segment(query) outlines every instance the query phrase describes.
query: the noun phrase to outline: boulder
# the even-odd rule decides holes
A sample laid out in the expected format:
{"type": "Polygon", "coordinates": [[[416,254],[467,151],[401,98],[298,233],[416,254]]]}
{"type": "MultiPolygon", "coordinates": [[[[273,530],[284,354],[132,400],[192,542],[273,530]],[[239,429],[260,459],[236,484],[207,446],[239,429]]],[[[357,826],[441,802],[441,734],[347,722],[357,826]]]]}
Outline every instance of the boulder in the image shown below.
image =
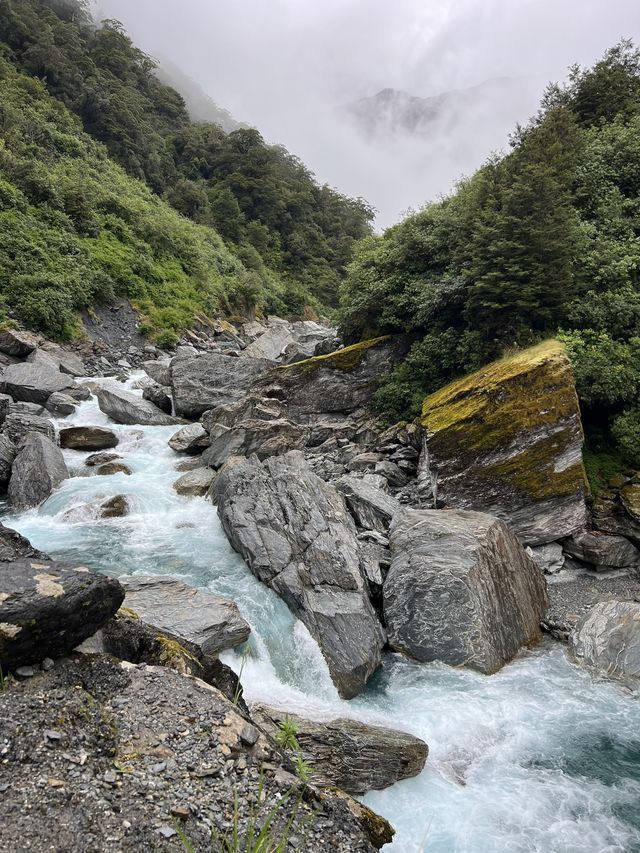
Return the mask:
{"type": "Polygon", "coordinates": [[[17,454],[17,448],[6,434],[0,434],[0,489],[6,490],[11,476],[13,463],[17,454]]]}
{"type": "Polygon", "coordinates": [[[217,353],[209,353],[196,357],[177,358],[172,361],[172,390],[176,414],[195,419],[201,416],[204,412],[221,404],[239,400],[245,395],[249,388],[273,366],[273,362],[258,358],[235,358],[217,353]]]}
{"type": "Polygon", "coordinates": [[[43,368],[55,371],[60,371],[59,365],[54,358],[50,356],[42,348],[38,348],[28,355],[26,360],[28,363],[36,365],[43,368]]]}
{"type": "Polygon", "coordinates": [[[100,452],[92,454],[85,459],[84,464],[89,467],[97,467],[114,461],[122,458],[119,454],[113,453],[100,452]]]}
{"type": "Polygon", "coordinates": [[[79,402],[64,392],[54,392],[48,399],[46,405],[46,409],[58,417],[65,417],[74,413],[79,402]]]}
{"type": "Polygon", "coordinates": [[[22,509],[36,506],[43,502],[69,475],[61,450],[48,438],[38,433],[30,433],[14,460],[8,491],[9,500],[13,506],[22,509]]]}
{"type": "Polygon", "coordinates": [[[179,453],[195,455],[200,454],[210,443],[208,432],[201,423],[192,423],[183,427],[171,436],[168,443],[170,448],[179,453]]]}
{"type": "Polygon", "coordinates": [[[184,474],[173,483],[173,487],[179,495],[197,497],[206,495],[209,491],[217,475],[210,467],[200,467],[184,474]]]}
{"type": "Polygon", "coordinates": [[[232,545],[244,558],[255,575],[281,595],[294,614],[302,620],[318,643],[340,694],[346,699],[357,695],[380,664],[380,654],[385,638],[367,595],[366,586],[360,567],[360,557],[354,524],[339,493],[313,473],[301,453],[293,451],[283,456],[271,457],[261,462],[254,456],[248,459],[236,457],[228,461],[217,477],[214,488],[221,523],[232,545]]]}
{"type": "Polygon", "coordinates": [[[493,516],[475,512],[402,509],[393,519],[390,534],[392,562],[383,587],[384,613],[390,647],[420,661],[439,661],[456,666],[466,665],[487,674],[495,672],[514,657],[519,649],[540,640],[540,624],[547,603],[545,578],[507,526],[493,516]]]}
{"type": "Polygon", "coordinates": [[[5,673],[23,665],[35,664],[46,657],[55,658],[67,653],[101,627],[119,609],[125,594],[117,581],[81,566],[34,558],[23,558],[0,564],[0,665],[5,673]]]}
{"type": "Polygon", "coordinates": [[[554,574],[558,572],[563,568],[565,561],[562,544],[555,542],[533,547],[529,546],[525,549],[539,568],[544,572],[548,574],[554,574]]]}
{"type": "Polygon", "coordinates": [[[47,437],[52,441],[55,439],[55,429],[53,424],[49,419],[39,416],[14,412],[12,412],[6,416],[2,431],[14,444],[19,445],[23,442],[27,435],[31,433],[39,433],[47,437]]]}
{"type": "Polygon", "coordinates": [[[171,415],[173,410],[173,405],[171,395],[171,389],[165,386],[161,386],[155,383],[145,386],[142,395],[143,399],[155,404],[159,409],[167,414],[171,415]]]}
{"type": "Polygon", "coordinates": [[[640,601],[601,601],[579,620],[569,638],[570,649],[575,660],[584,667],[603,673],[611,677],[634,681],[640,678],[640,601]]]}
{"type": "Polygon", "coordinates": [[[40,417],[48,417],[45,407],[35,403],[20,401],[18,402],[13,402],[9,405],[8,414],[15,414],[40,417]]]}
{"type": "Polygon", "coordinates": [[[564,540],[563,547],[566,554],[600,569],[615,568],[640,567],[640,551],[636,548],[624,537],[583,530],[564,540]]]}
{"type": "Polygon", "coordinates": [[[0,376],[0,391],[11,395],[15,400],[35,403],[41,406],[45,406],[51,394],[71,388],[74,383],[72,378],[51,367],[32,364],[26,362],[9,365],[0,376]]]}
{"type": "Polygon", "coordinates": [[[403,779],[416,776],[423,770],[428,754],[428,745],[413,735],[392,729],[369,725],[350,719],[336,719],[325,722],[314,721],[262,704],[254,704],[251,708],[252,719],[268,734],[277,739],[281,723],[287,721],[296,727],[296,738],[303,756],[313,766],[313,783],[322,787],[337,787],[351,794],[363,794],[371,790],[383,789],[403,779]]]}
{"type": "Polygon", "coordinates": [[[61,429],[59,433],[60,445],[64,448],[86,451],[94,451],[103,450],[115,447],[119,442],[118,436],[111,430],[105,427],[93,426],[74,426],[61,429]]]}
{"type": "Polygon", "coordinates": [[[41,344],[40,350],[46,352],[48,356],[52,358],[60,371],[74,377],[81,377],[86,375],[86,368],[82,359],[75,353],[65,349],[52,342],[46,341],[41,344]]]}
{"type": "Polygon", "coordinates": [[[287,346],[295,343],[295,339],[287,326],[274,326],[269,328],[259,337],[245,348],[243,352],[244,357],[258,358],[276,361],[281,355],[283,351],[287,346]]]}
{"type": "MultiPolygon", "coordinates": [[[[16,531],[0,523],[0,563],[7,563],[26,557],[46,560],[50,560],[49,556],[34,548],[28,540],[16,531]]],[[[1,570],[0,572],[0,581],[1,579],[1,570]]]]}
{"type": "Polygon", "coordinates": [[[393,517],[400,507],[398,500],[394,497],[371,485],[367,481],[357,477],[347,475],[338,480],[335,484],[336,488],[344,495],[349,509],[359,527],[369,530],[376,530],[382,533],[386,533],[393,517]]]}
{"type": "Polygon", "coordinates": [[[284,418],[276,420],[242,420],[232,427],[220,427],[211,433],[210,445],[204,452],[202,456],[203,463],[214,468],[219,468],[232,456],[248,456],[255,454],[261,460],[271,456],[281,455],[291,450],[298,449],[304,445],[305,433],[302,428],[288,419],[284,418]]]}
{"type": "Polygon", "coordinates": [[[257,385],[257,389],[286,402],[293,419],[325,413],[347,414],[368,404],[372,398],[381,380],[406,353],[406,346],[403,341],[382,337],[350,346],[328,355],[318,356],[293,364],[279,367],[257,385]]]}
{"type": "Polygon", "coordinates": [[[121,473],[128,476],[132,474],[131,469],[126,464],[113,461],[101,464],[97,468],[96,475],[105,476],[109,476],[121,473]]]}
{"type": "Polygon", "coordinates": [[[197,648],[202,655],[216,655],[223,650],[232,648],[246,641],[250,634],[250,626],[242,617],[236,604],[231,600],[214,595],[210,592],[192,588],[172,577],[123,576],[119,579],[126,592],[125,607],[135,612],[143,621],[179,642],[184,641],[197,648]]]}
{"type": "Polygon", "coordinates": [[[167,387],[171,387],[171,369],[169,361],[155,360],[142,362],[142,368],[152,380],[160,386],[167,387]]]}
{"type": "Polygon", "coordinates": [[[29,354],[35,350],[38,345],[38,338],[32,334],[27,332],[8,328],[0,331],[0,352],[19,358],[26,358],[29,354]]]}
{"type": "Polygon", "coordinates": [[[421,468],[422,483],[431,489],[437,506],[486,511],[509,523],[524,544],[537,545],[563,538],[584,527],[586,520],[585,496],[588,490],[582,459],[583,436],[578,403],[570,364],[563,346],[555,341],[549,341],[491,364],[429,396],[424,400],[422,422],[427,433],[421,468]]]}
{"type": "Polygon", "coordinates": [[[112,498],[102,503],[100,507],[100,514],[102,518],[118,518],[127,516],[129,513],[129,504],[125,495],[117,495],[112,498]]]}
{"type": "Polygon", "coordinates": [[[6,417],[10,413],[11,407],[14,401],[10,395],[4,394],[0,394],[0,424],[4,424],[6,417]]]}
{"type": "Polygon", "coordinates": [[[97,389],[96,394],[101,411],[117,423],[129,425],[168,425],[181,423],[178,419],[168,415],[152,403],[141,398],[130,392],[115,386],[105,387],[97,389]]]}
{"type": "Polygon", "coordinates": [[[231,427],[242,421],[253,421],[257,420],[264,421],[279,420],[287,417],[287,410],[280,401],[257,394],[249,393],[240,400],[220,405],[204,413],[202,417],[202,425],[208,433],[215,433],[219,427],[231,427]]]}

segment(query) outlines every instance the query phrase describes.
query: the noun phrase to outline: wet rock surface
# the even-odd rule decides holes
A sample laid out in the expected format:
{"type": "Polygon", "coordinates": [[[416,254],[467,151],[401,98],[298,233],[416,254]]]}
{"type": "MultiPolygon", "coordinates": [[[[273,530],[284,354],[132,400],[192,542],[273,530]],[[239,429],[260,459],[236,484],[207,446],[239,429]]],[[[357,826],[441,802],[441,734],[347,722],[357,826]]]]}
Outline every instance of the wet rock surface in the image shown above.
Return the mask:
{"type": "Polygon", "coordinates": [[[221,523],[232,545],[244,558],[255,575],[277,591],[290,608],[305,624],[318,643],[327,661],[332,678],[342,696],[349,699],[360,692],[379,664],[384,634],[370,604],[360,566],[360,556],[355,527],[340,494],[311,471],[302,454],[294,451],[284,456],[270,458],[262,463],[255,457],[249,459],[233,458],[220,472],[214,487],[221,523]]]}
{"type": "Polygon", "coordinates": [[[117,423],[128,425],[167,425],[180,423],[179,419],[168,415],[153,404],[124,389],[119,388],[115,385],[98,389],[96,394],[100,409],[117,423]]]}
{"type": "Polygon", "coordinates": [[[594,605],[577,623],[569,638],[569,646],[573,658],[584,667],[600,672],[608,676],[628,681],[637,681],[640,677],[640,601],[601,601],[594,605]]]}
{"type": "Polygon", "coordinates": [[[208,467],[199,467],[184,474],[174,482],[173,487],[178,494],[182,495],[198,497],[206,495],[212,487],[216,477],[216,472],[208,467]]]}
{"type": "Polygon", "coordinates": [[[283,722],[292,723],[296,730],[296,739],[304,757],[312,765],[314,784],[322,786],[336,786],[349,793],[358,794],[385,788],[399,780],[416,776],[421,772],[427,759],[428,747],[423,741],[405,732],[369,725],[351,719],[336,719],[324,722],[315,721],[266,705],[258,704],[251,707],[252,718],[275,739],[283,722]]]}
{"type": "Polygon", "coordinates": [[[60,447],[81,450],[94,451],[103,450],[115,447],[119,442],[117,435],[111,430],[105,427],[91,426],[76,426],[62,428],[59,433],[60,447]]]}
{"type": "Polygon", "coordinates": [[[0,665],[5,673],[23,665],[36,663],[47,656],[53,658],[67,653],[92,634],[117,611],[124,598],[124,592],[117,581],[80,566],[37,558],[26,557],[0,563],[0,665]]]}
{"type": "Polygon", "coordinates": [[[366,824],[390,841],[389,825],[348,797],[305,787],[297,797],[298,782],[270,740],[253,727],[222,694],[205,683],[164,668],[117,663],[99,656],[59,662],[50,672],[10,686],[0,697],[0,713],[2,717],[0,782],[3,792],[3,819],[0,823],[0,848],[12,849],[17,837],[25,849],[37,850],[54,825],[57,849],[72,853],[111,851],[174,853],[180,846],[174,826],[177,820],[195,853],[220,851],[232,825],[235,802],[240,838],[254,815],[262,822],[275,807],[274,829],[280,832],[290,819],[292,836],[304,838],[304,851],[319,853],[327,851],[327,825],[331,826],[331,849],[337,853],[371,853],[375,849],[362,829],[366,824]],[[264,795],[263,803],[256,802],[261,778],[264,795]],[[278,805],[293,787],[294,794],[278,805]]]}
{"type": "Polygon", "coordinates": [[[11,477],[8,486],[8,495],[10,503],[16,508],[23,509],[36,506],[43,502],[69,475],[67,467],[60,449],[47,437],[37,433],[29,433],[13,462],[11,477]]]}
{"type": "Polygon", "coordinates": [[[541,639],[540,623],[546,607],[546,585],[542,574],[505,524],[492,516],[473,512],[404,509],[395,516],[391,526],[390,539],[392,562],[383,587],[384,612],[390,647],[422,662],[437,660],[454,665],[466,665],[485,673],[493,673],[514,657],[518,650],[541,639]]]}

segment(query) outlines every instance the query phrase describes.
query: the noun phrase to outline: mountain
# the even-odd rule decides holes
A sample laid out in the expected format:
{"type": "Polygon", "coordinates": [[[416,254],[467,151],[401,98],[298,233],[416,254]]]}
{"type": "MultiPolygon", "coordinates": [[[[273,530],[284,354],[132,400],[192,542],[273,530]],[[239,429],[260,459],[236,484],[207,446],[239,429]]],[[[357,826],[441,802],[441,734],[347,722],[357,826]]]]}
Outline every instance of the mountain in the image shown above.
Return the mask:
{"type": "Polygon", "coordinates": [[[492,114],[491,121],[496,122],[496,114],[500,115],[506,111],[510,116],[513,111],[513,105],[528,97],[530,82],[523,78],[504,78],[492,79],[470,89],[454,90],[430,97],[419,97],[404,91],[387,88],[370,97],[363,98],[340,107],[340,114],[347,118],[365,139],[379,141],[388,141],[401,137],[429,137],[458,123],[466,113],[486,110],[492,114]]]}

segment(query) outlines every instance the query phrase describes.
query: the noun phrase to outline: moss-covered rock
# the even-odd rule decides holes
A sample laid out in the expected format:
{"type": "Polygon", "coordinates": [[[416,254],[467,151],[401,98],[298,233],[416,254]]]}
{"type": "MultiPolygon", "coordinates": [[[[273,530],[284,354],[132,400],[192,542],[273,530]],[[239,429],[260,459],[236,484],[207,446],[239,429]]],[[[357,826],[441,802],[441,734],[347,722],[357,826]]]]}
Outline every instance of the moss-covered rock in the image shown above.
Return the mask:
{"type": "Polygon", "coordinates": [[[433,486],[436,500],[445,506],[488,511],[511,523],[523,542],[534,545],[561,538],[584,526],[586,511],[584,499],[588,489],[582,458],[583,435],[576,392],[570,364],[562,344],[553,339],[497,361],[427,397],[423,406],[422,423],[427,433],[424,469],[433,486]]]}

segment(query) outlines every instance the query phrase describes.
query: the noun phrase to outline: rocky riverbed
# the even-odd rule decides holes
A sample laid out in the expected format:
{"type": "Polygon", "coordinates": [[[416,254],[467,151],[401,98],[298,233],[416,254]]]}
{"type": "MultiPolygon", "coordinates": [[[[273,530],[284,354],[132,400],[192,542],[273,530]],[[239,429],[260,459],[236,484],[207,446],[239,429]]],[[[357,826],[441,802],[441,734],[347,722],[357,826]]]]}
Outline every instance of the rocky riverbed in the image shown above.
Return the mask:
{"type": "MultiPolygon", "coordinates": [[[[9,332],[3,346],[21,350],[7,369],[30,365],[24,376],[13,370],[3,388],[8,503],[5,521],[32,540],[18,546],[4,533],[4,579],[15,577],[21,560],[31,560],[21,588],[37,601],[40,586],[66,588],[59,566],[123,578],[124,609],[84,648],[85,654],[115,654],[124,665],[96,657],[41,664],[37,655],[12,662],[24,664],[3,695],[11,730],[5,766],[12,820],[7,831],[28,831],[23,805],[42,795],[44,811],[52,817],[59,802],[67,832],[106,798],[114,849],[180,844],[172,819],[186,820],[196,849],[205,849],[207,834],[227,828],[229,817],[212,818],[213,804],[241,791],[245,826],[261,766],[270,765],[270,797],[283,779],[323,812],[301,849],[365,850],[391,840],[390,828],[345,797],[331,803],[316,785],[336,782],[354,791],[383,788],[364,797],[398,830],[390,850],[435,850],[504,851],[530,838],[533,850],[640,849],[640,828],[627,806],[640,789],[634,755],[638,717],[634,698],[636,624],[618,602],[638,595],[633,473],[611,488],[617,530],[605,530],[604,509],[590,528],[584,476],[575,465],[581,438],[569,378],[557,346],[536,351],[502,373],[488,371],[489,389],[476,393],[471,410],[455,390],[427,404],[422,424],[381,425],[365,408],[378,375],[403,354],[402,343],[383,339],[334,352],[334,331],[315,323],[220,325],[198,333],[172,355],[131,344],[115,354],[103,340],[92,355],[81,352],[94,379],[82,382],[42,358],[45,345],[9,332]],[[171,760],[116,766],[130,736],[130,709],[137,723],[183,712],[161,696],[184,694],[226,711],[210,745],[218,750],[235,715],[262,732],[266,753],[245,742],[204,785],[193,779],[198,758],[190,734],[172,748],[171,760]],[[33,750],[39,777],[19,770],[26,760],[20,742],[56,725],[38,714],[20,730],[17,709],[73,699],[67,692],[79,684],[119,733],[105,752],[87,750],[86,772],[56,760],[56,737],[33,750]],[[473,472],[473,507],[466,504],[451,457],[462,452],[467,418],[477,425],[477,407],[489,407],[494,453],[484,449],[488,482],[473,472]],[[278,722],[297,713],[301,752],[313,771],[309,790],[294,776],[296,752],[276,747],[278,722]],[[523,487],[518,442],[568,475],[523,487]],[[554,372],[555,385],[543,380],[523,422],[501,417],[495,407],[515,408],[537,371],[554,372]],[[618,621],[631,626],[623,672],[613,671],[618,621]],[[146,818],[127,803],[145,789],[153,809],[146,818]],[[344,761],[338,778],[327,772],[327,757],[338,748],[344,761]],[[172,785],[189,801],[188,815],[169,804],[172,785]],[[516,506],[521,541],[504,523],[516,506]],[[614,603],[590,622],[591,609],[605,599],[614,603]],[[604,623],[611,643],[592,642],[604,623]],[[540,637],[539,625],[571,647],[540,637]],[[243,691],[218,656],[241,677],[243,691]],[[264,705],[250,720],[252,702],[264,705]]],[[[2,658],[25,627],[16,589],[6,591],[2,658]]],[[[54,624],[39,648],[63,655],[54,624]]],[[[95,736],[75,722],[63,736],[76,743],[95,736]]],[[[103,849],[87,832],[84,850],[103,849]]]]}

